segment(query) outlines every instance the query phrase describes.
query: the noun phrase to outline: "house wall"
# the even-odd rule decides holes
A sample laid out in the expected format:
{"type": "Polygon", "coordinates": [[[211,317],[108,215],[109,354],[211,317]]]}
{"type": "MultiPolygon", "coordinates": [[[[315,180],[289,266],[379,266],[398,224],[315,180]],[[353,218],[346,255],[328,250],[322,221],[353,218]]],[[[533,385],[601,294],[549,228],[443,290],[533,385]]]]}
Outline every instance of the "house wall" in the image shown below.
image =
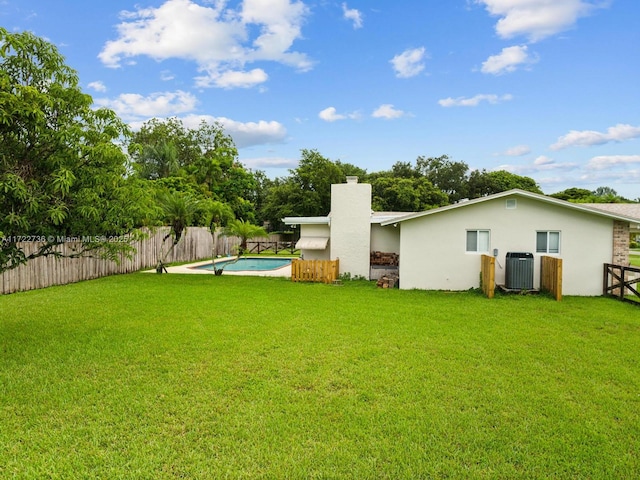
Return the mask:
{"type": "MultiPolygon", "coordinates": [[[[329,225],[309,224],[303,224],[299,226],[301,227],[300,234],[301,237],[330,237],[330,229],[329,225]]],[[[329,240],[326,250],[308,250],[304,249],[300,251],[302,256],[305,260],[330,260],[330,246],[331,240],[329,240]]]]}
{"type": "Polygon", "coordinates": [[[339,259],[340,274],[349,273],[353,276],[362,276],[369,279],[371,215],[371,185],[352,182],[343,184],[332,184],[331,189],[331,209],[330,220],[331,236],[330,259],[339,259]]]}
{"type": "Polygon", "coordinates": [[[399,254],[400,248],[400,227],[387,226],[383,227],[378,224],[371,224],[371,251],[376,251],[399,254]]]}
{"type": "Polygon", "coordinates": [[[496,283],[505,284],[505,262],[507,252],[529,252],[534,254],[534,287],[538,288],[540,284],[540,257],[547,254],[536,254],[536,230],[560,231],[560,253],[556,255],[563,259],[563,295],[600,295],[602,291],[602,265],[611,261],[613,248],[613,220],[526,198],[509,196],[457,208],[407,221],[401,223],[400,259],[400,289],[413,289],[463,290],[479,287],[480,253],[466,253],[466,230],[471,229],[490,230],[490,255],[497,247],[496,283]],[[509,197],[517,200],[516,209],[506,209],[506,201],[509,197]]]}

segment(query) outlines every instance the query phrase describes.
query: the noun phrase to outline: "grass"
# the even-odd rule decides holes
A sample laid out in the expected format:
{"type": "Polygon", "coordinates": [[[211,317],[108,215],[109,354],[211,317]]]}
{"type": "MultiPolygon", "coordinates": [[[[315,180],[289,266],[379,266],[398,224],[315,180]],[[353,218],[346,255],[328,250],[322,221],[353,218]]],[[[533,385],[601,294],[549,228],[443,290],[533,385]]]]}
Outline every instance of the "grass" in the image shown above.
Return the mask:
{"type": "Polygon", "coordinates": [[[556,478],[637,478],[640,474],[640,318],[638,307],[606,298],[565,297],[561,303],[544,296],[498,296],[491,301],[474,292],[458,293],[382,290],[367,282],[346,282],[343,287],[292,283],[283,279],[229,276],[132,274],[0,297],[0,477],[7,478],[556,478]]]}

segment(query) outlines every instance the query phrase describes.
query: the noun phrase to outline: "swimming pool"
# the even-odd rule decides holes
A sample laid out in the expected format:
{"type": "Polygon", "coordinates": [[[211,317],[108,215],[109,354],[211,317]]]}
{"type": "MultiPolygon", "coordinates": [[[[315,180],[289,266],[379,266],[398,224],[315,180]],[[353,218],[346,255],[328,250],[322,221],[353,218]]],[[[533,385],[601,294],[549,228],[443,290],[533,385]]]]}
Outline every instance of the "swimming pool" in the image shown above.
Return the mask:
{"type": "MultiPolygon", "coordinates": [[[[237,262],[233,259],[216,261],[216,268],[222,268],[226,271],[266,271],[275,270],[291,264],[292,258],[263,258],[247,257],[238,259],[237,262]]],[[[211,263],[207,263],[193,268],[200,270],[208,270],[213,271],[213,267],[211,263]]]]}

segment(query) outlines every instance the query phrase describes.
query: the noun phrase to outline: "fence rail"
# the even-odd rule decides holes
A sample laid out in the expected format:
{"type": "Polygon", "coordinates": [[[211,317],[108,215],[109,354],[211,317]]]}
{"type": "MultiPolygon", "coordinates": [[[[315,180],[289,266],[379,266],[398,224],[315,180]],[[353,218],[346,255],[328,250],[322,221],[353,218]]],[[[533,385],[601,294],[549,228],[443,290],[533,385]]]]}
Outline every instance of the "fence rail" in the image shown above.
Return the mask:
{"type": "Polygon", "coordinates": [[[484,294],[490,299],[494,297],[495,293],[495,258],[491,256],[485,255],[481,255],[481,287],[484,294]]]}
{"type": "Polygon", "coordinates": [[[604,264],[603,289],[603,295],[616,297],[620,300],[636,304],[640,304],[640,294],[637,288],[637,284],[640,283],[640,268],[611,264],[604,264]],[[629,298],[629,296],[639,297],[637,299],[629,298]]]}
{"type": "MultiPolygon", "coordinates": [[[[64,258],[51,256],[35,258],[25,264],[0,274],[0,292],[4,294],[65,284],[116,274],[128,273],[147,268],[155,267],[162,255],[170,249],[171,239],[164,240],[168,232],[168,227],[160,227],[146,239],[134,243],[137,252],[130,259],[123,257],[119,263],[95,257],[64,258]]],[[[210,258],[212,254],[213,239],[209,230],[202,227],[189,227],[181,240],[166,258],[166,262],[182,262],[210,258]]],[[[64,255],[72,254],[79,244],[70,242],[59,245],[56,250],[64,255]]],[[[26,242],[18,245],[28,254],[35,251],[42,245],[38,242],[26,242]]]]}
{"type": "Polygon", "coordinates": [[[332,283],[338,279],[339,271],[339,260],[307,260],[293,259],[291,266],[291,278],[293,282],[307,282],[332,283]]]}
{"type": "Polygon", "coordinates": [[[270,250],[277,254],[281,251],[287,251],[293,254],[297,251],[295,247],[296,243],[295,241],[274,241],[268,240],[264,241],[260,240],[258,241],[247,241],[247,247],[250,253],[255,253],[259,254],[266,250],[270,250]]]}
{"type": "Polygon", "coordinates": [[[562,285],[563,263],[562,259],[554,257],[542,256],[541,259],[541,281],[540,290],[551,293],[558,302],[562,299],[562,285]]]}

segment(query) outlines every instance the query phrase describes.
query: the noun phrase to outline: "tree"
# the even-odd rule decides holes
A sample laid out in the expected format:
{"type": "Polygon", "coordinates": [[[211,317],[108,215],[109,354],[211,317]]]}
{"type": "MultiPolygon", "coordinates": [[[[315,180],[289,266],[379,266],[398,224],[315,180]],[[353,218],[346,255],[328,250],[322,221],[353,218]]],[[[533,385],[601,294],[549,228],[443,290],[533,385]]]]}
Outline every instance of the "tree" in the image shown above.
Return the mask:
{"type": "Polygon", "coordinates": [[[488,172],[484,168],[481,172],[477,170],[472,172],[469,177],[469,198],[477,198],[513,189],[519,189],[541,194],[543,193],[535,181],[531,178],[517,175],[503,170],[488,172]]]}
{"type": "Polygon", "coordinates": [[[586,189],[576,188],[570,188],[549,196],[577,203],[635,203],[630,200],[618,195],[616,191],[609,187],[598,187],[594,192],[586,189]]]}
{"type": "Polygon", "coordinates": [[[12,268],[33,258],[49,255],[62,255],[54,248],[71,237],[82,245],[72,256],[79,256],[92,250],[113,259],[134,249],[128,242],[108,240],[133,232],[149,218],[152,207],[152,196],[133,180],[126,180],[126,156],[118,143],[129,135],[128,127],[109,109],[92,109],[93,99],[80,90],[77,73],[67,65],[55,46],[27,32],[13,34],[0,27],[0,193],[0,234],[3,238],[0,253],[0,271],[12,268]],[[21,239],[42,241],[35,252],[27,254],[19,244],[21,239]]]}
{"type": "Polygon", "coordinates": [[[371,182],[372,188],[372,210],[381,211],[412,212],[421,211],[448,204],[448,200],[447,195],[433,186],[429,180],[424,177],[416,178],[384,177],[379,177],[371,182]]]}
{"type": "Polygon", "coordinates": [[[264,201],[264,205],[260,214],[261,218],[268,221],[273,226],[280,226],[284,216],[319,216],[326,215],[330,212],[331,204],[331,184],[343,183],[347,177],[341,169],[341,165],[346,165],[349,172],[354,172],[353,166],[347,164],[339,164],[324,157],[317,151],[303,149],[301,153],[301,158],[297,168],[290,170],[290,176],[286,178],[281,178],[274,181],[264,201]]]}
{"type": "Polygon", "coordinates": [[[212,236],[213,245],[212,250],[212,258],[217,257],[217,236],[216,238],[217,228],[225,226],[234,219],[233,211],[228,204],[219,201],[215,201],[208,199],[210,200],[205,201],[203,206],[208,216],[208,226],[212,236]]]}
{"type": "Polygon", "coordinates": [[[468,176],[469,166],[464,162],[457,162],[450,160],[446,154],[439,157],[418,157],[416,164],[416,169],[420,172],[436,187],[448,195],[450,202],[456,202],[468,196],[469,185],[468,184],[469,179],[468,176]]]}
{"type": "Polygon", "coordinates": [[[240,237],[241,241],[239,248],[238,256],[243,255],[247,250],[247,241],[253,238],[267,236],[268,234],[263,228],[249,223],[242,220],[232,220],[227,226],[225,230],[225,235],[230,236],[235,236],[240,237]]]}
{"type": "Polygon", "coordinates": [[[398,178],[404,178],[408,179],[415,178],[419,178],[421,175],[420,171],[412,166],[411,162],[396,162],[392,167],[391,172],[391,176],[398,178]]]}
{"type": "Polygon", "coordinates": [[[587,189],[575,188],[571,188],[549,195],[552,197],[567,201],[578,203],[587,203],[591,201],[591,197],[593,196],[593,192],[587,189]]]}
{"type": "Polygon", "coordinates": [[[141,146],[140,154],[136,165],[139,176],[145,179],[154,179],[165,178],[177,173],[179,168],[178,157],[178,151],[174,144],[168,141],[164,141],[156,144],[141,146]]]}
{"type": "Polygon", "coordinates": [[[232,138],[224,132],[223,127],[218,123],[209,123],[202,121],[197,128],[188,128],[177,118],[153,119],[145,123],[138,132],[134,133],[127,149],[133,161],[134,170],[140,177],[150,179],[160,179],[180,177],[197,186],[204,196],[227,203],[233,210],[236,217],[255,221],[255,207],[249,199],[254,196],[258,185],[253,175],[244,168],[237,158],[238,154],[232,138]]]}

